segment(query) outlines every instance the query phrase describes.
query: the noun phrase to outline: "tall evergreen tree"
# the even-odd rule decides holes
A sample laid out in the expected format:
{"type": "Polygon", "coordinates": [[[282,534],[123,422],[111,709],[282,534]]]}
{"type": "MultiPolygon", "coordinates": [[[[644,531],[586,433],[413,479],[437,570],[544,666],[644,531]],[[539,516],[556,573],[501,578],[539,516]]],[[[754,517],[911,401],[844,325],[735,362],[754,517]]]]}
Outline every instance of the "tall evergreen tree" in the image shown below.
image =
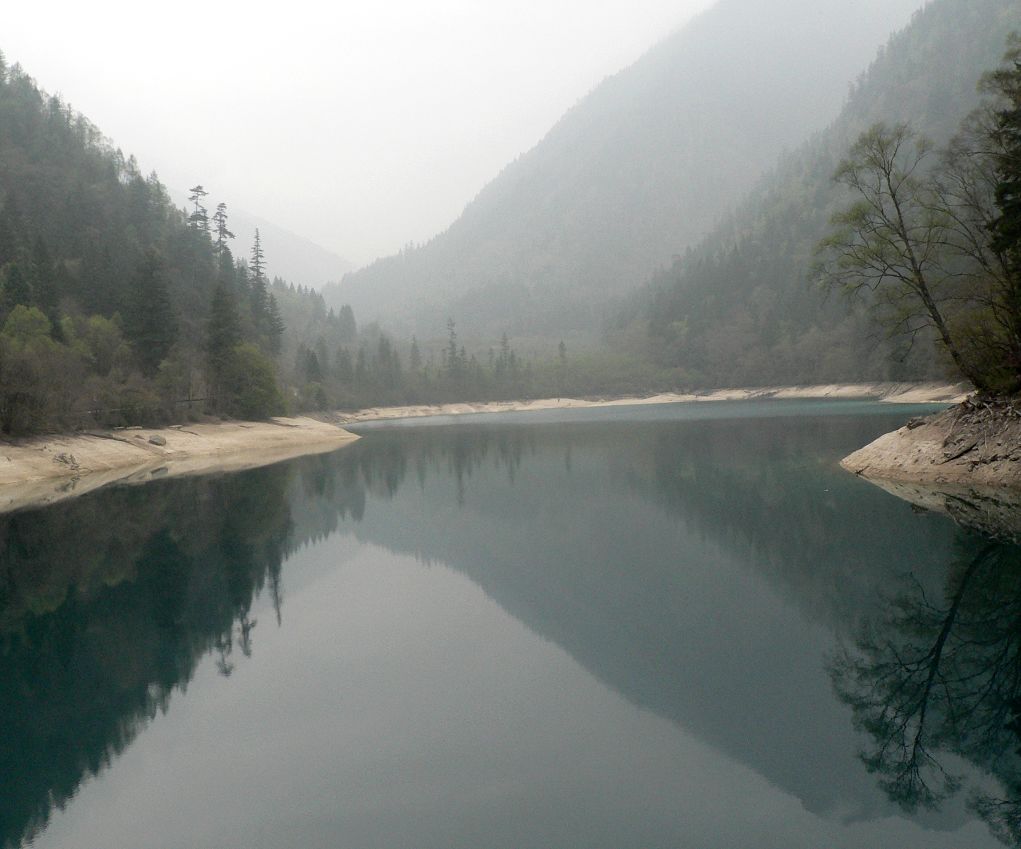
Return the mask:
{"type": "Polygon", "coordinates": [[[268,349],[270,354],[275,357],[281,353],[284,332],[286,328],[275,295],[270,293],[268,297],[267,314],[267,323],[268,349]]]}
{"type": "Polygon", "coordinates": [[[151,248],[146,253],[136,273],[126,331],[132,343],[143,373],[148,377],[155,376],[160,364],[169,354],[177,337],[178,324],[176,315],[167,285],[163,259],[151,248]]]}
{"type": "Polygon", "coordinates": [[[30,305],[32,298],[30,285],[19,263],[11,263],[7,269],[0,295],[0,306],[5,317],[17,305],[30,305]]]}
{"type": "Polygon", "coordinates": [[[235,300],[230,288],[221,281],[215,289],[210,307],[206,338],[206,357],[208,378],[212,395],[217,398],[223,389],[223,381],[230,367],[235,350],[241,341],[240,323],[235,300]]]}
{"type": "Polygon", "coordinates": [[[265,262],[259,229],[256,228],[249,266],[249,281],[252,304],[252,313],[257,328],[262,331],[267,331],[269,318],[268,307],[267,280],[265,270],[265,262]]]}
{"type": "Polygon", "coordinates": [[[33,247],[31,269],[32,285],[35,303],[52,323],[56,323],[59,294],[57,290],[57,282],[54,264],[46,244],[41,236],[37,236],[33,247]]]}
{"type": "Polygon", "coordinates": [[[235,238],[235,234],[229,230],[227,225],[228,221],[227,208],[226,204],[222,202],[217,205],[212,221],[213,220],[215,240],[214,245],[218,256],[222,255],[227,246],[227,241],[235,238]]]}
{"type": "Polygon", "coordinates": [[[197,232],[209,233],[209,219],[207,210],[201,201],[209,194],[200,183],[190,190],[189,201],[193,204],[194,208],[188,219],[189,223],[197,232]]]}
{"type": "Polygon", "coordinates": [[[1014,274],[1021,286],[1021,41],[1016,38],[1007,58],[1007,66],[989,76],[984,84],[1002,103],[995,116],[994,140],[996,145],[996,163],[998,183],[996,190],[996,202],[1001,214],[992,225],[994,248],[1010,258],[1014,274]]]}

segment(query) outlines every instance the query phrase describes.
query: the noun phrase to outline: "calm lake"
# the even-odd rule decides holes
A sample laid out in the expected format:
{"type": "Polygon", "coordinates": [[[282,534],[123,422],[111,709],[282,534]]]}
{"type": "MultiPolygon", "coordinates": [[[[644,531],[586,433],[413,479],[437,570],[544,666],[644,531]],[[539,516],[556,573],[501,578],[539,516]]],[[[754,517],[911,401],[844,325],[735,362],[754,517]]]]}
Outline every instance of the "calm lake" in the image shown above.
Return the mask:
{"type": "Polygon", "coordinates": [[[837,459],[925,409],[858,402],[732,402],[536,413],[362,426],[363,440],[343,450],[244,473],[108,489],[54,506],[0,518],[0,846],[72,849],[498,848],[787,849],[834,847],[929,849],[1016,845],[1021,812],[1021,555],[1013,545],[980,537],[839,470],[837,459]],[[943,771],[960,779],[960,790],[945,786],[943,771]]]}

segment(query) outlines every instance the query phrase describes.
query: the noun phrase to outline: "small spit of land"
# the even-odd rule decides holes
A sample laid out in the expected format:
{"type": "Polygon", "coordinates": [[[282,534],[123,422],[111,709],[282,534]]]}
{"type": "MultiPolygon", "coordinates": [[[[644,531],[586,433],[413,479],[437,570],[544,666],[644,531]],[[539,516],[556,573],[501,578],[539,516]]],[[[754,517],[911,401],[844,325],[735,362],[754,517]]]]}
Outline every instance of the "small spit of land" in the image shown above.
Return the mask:
{"type": "Polygon", "coordinates": [[[899,430],[886,434],[842,460],[842,466],[919,508],[948,514],[963,526],[993,537],[1021,540],[1021,406],[1015,402],[968,399],[958,405],[932,416],[912,420],[899,430]]]}
{"type": "Polygon", "coordinates": [[[561,398],[536,400],[377,408],[331,415],[330,422],[309,418],[278,418],[263,422],[227,422],[192,424],[157,429],[133,428],[0,442],[0,512],[47,504],[113,483],[142,483],[162,476],[237,471],[308,454],[334,450],[358,437],[343,429],[342,424],[385,419],[517,411],[709,401],[816,398],[825,399],[878,399],[899,403],[955,402],[964,397],[961,385],[880,383],[722,390],[700,394],[662,394],[646,397],[579,399],[561,398]]]}
{"type": "Polygon", "coordinates": [[[358,437],[334,425],[309,418],[278,418],[263,422],[225,422],[192,424],[158,429],[136,428],[43,437],[0,443],[0,512],[48,504],[113,483],[141,483],[165,476],[233,471],[265,465],[300,455],[334,450],[358,437]]]}
{"type": "Polygon", "coordinates": [[[912,484],[945,484],[1007,487],[1013,489],[1021,489],[1021,406],[1003,401],[966,400],[956,406],[930,417],[914,419],[898,430],[883,436],[842,460],[843,467],[866,478],[912,484]]]}

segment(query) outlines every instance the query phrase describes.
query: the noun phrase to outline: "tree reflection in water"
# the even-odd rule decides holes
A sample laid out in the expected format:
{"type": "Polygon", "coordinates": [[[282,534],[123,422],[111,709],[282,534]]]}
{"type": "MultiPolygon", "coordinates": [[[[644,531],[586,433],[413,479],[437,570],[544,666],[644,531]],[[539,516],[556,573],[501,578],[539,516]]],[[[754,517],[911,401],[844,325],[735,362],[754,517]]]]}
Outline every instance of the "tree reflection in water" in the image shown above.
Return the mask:
{"type": "Polygon", "coordinates": [[[1011,542],[1003,542],[962,530],[942,598],[931,598],[913,578],[904,578],[904,586],[890,597],[883,613],[864,622],[857,638],[833,656],[830,672],[839,697],[851,707],[855,724],[869,739],[861,758],[890,797],[908,811],[921,807],[934,808],[964,787],[955,762],[967,761],[978,767],[987,777],[968,788],[969,804],[1004,844],[1021,847],[1021,547],[1011,542]]]}

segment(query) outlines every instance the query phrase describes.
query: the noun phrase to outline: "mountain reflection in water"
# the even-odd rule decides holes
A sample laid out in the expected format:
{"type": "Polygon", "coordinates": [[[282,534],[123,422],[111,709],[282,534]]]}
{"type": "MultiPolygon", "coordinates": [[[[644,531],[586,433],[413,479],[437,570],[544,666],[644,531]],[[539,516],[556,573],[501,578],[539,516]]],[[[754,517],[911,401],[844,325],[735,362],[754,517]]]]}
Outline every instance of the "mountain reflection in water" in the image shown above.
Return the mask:
{"type": "Polygon", "coordinates": [[[349,449],[237,475],[173,480],[102,491],[54,507],[0,517],[0,843],[13,847],[44,831],[54,809],[67,804],[87,777],[102,772],[191,679],[206,654],[226,677],[258,649],[260,632],[286,621],[286,594],[308,578],[284,571],[282,564],[307,548],[345,537],[447,566],[466,576],[531,631],[555,643],[606,686],[764,777],[820,817],[847,823],[881,821],[903,806],[934,835],[981,816],[1008,845],[1020,845],[1017,822],[1021,780],[1018,771],[1018,550],[912,509],[836,468],[835,459],[905,417],[866,405],[793,405],[730,405],[714,418],[646,411],[523,425],[512,419],[452,426],[376,429],[349,449]],[[943,768],[969,785],[959,795],[943,768]]]}

